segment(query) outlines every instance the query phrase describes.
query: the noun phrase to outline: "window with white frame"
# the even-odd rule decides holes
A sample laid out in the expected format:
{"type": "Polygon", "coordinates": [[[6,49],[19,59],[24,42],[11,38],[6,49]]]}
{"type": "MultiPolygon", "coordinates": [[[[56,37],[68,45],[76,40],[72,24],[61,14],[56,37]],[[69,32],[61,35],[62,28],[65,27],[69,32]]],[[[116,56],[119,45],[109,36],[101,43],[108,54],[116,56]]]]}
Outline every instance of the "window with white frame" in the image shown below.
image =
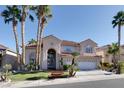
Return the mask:
{"type": "Polygon", "coordinates": [[[85,53],[93,53],[93,47],[92,47],[89,45],[88,44],[85,48],[85,53]]]}
{"type": "Polygon", "coordinates": [[[63,51],[65,52],[69,52],[70,53],[74,52],[74,47],[72,46],[63,46],[63,51]]]}

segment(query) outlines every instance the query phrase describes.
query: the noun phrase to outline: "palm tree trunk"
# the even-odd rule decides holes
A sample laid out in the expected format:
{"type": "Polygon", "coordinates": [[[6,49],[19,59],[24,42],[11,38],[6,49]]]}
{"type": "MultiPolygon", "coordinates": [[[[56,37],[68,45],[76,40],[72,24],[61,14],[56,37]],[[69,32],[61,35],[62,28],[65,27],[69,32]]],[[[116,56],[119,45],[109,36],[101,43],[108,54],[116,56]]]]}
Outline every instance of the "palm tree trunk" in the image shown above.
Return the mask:
{"type": "Polygon", "coordinates": [[[118,45],[119,49],[118,56],[118,61],[120,61],[120,47],[121,35],[121,25],[119,23],[118,28],[118,45]]]}
{"type": "Polygon", "coordinates": [[[40,29],[41,19],[39,17],[38,24],[37,36],[37,40],[36,51],[36,64],[39,64],[39,44],[40,40],[39,42],[40,38],[40,29]]]}
{"type": "Polygon", "coordinates": [[[117,61],[114,53],[113,56],[113,61],[114,67],[116,67],[117,61]]]}
{"type": "Polygon", "coordinates": [[[41,63],[41,55],[42,49],[42,45],[43,39],[42,41],[43,37],[43,33],[44,29],[43,31],[44,27],[44,17],[42,17],[41,21],[42,19],[40,32],[40,37],[39,42],[40,40],[39,45],[39,63],[41,63]]]}
{"type": "Polygon", "coordinates": [[[19,45],[17,32],[17,28],[15,24],[13,22],[13,31],[15,39],[16,46],[17,58],[17,65],[20,65],[20,61],[19,50],[19,45]]]}
{"type": "Polygon", "coordinates": [[[22,20],[21,25],[21,33],[22,45],[22,62],[24,66],[25,62],[25,42],[24,38],[25,32],[24,34],[25,30],[25,22],[26,21],[22,20]]]}

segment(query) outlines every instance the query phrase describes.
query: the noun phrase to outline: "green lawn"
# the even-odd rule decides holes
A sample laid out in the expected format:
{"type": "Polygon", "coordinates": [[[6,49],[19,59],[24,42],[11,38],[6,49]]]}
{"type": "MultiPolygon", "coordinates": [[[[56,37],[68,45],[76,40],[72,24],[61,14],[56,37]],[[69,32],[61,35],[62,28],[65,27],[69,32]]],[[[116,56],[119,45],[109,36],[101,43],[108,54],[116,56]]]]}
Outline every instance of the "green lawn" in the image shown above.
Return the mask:
{"type": "Polygon", "coordinates": [[[28,72],[24,73],[19,73],[11,75],[10,77],[12,81],[17,81],[30,80],[34,80],[43,79],[47,79],[48,78],[48,74],[50,73],[47,72],[28,72]]]}
{"type": "MultiPolygon", "coordinates": [[[[31,80],[35,80],[44,79],[48,79],[48,76],[50,73],[46,71],[44,72],[39,72],[41,71],[37,72],[31,72],[19,73],[11,75],[10,78],[12,81],[18,81],[31,80]]],[[[64,75],[68,75],[68,72],[64,72],[64,75]]]]}

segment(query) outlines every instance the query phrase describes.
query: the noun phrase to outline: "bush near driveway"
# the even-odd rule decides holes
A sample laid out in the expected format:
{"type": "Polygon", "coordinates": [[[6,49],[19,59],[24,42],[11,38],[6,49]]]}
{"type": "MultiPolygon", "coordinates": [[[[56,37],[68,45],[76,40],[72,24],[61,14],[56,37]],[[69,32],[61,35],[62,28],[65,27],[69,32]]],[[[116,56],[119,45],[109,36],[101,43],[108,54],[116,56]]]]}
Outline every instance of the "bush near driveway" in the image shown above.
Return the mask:
{"type": "Polygon", "coordinates": [[[123,74],[124,72],[124,62],[119,62],[120,72],[120,74],[123,74]]]}
{"type": "Polygon", "coordinates": [[[99,66],[100,69],[105,70],[107,71],[113,67],[113,64],[108,62],[101,62],[99,66]]]}

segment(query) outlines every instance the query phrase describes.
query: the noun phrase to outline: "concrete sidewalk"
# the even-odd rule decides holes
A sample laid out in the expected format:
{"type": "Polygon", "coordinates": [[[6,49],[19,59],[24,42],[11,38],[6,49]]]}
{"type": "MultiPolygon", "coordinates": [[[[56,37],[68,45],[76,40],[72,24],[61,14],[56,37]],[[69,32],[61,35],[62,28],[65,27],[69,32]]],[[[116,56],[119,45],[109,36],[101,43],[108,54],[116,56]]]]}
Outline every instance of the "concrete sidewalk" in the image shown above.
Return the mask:
{"type": "Polygon", "coordinates": [[[11,88],[22,87],[26,87],[41,86],[49,85],[58,84],[73,83],[78,82],[86,82],[90,81],[103,80],[111,79],[124,78],[124,74],[120,75],[114,75],[116,74],[108,75],[104,75],[104,72],[100,73],[99,70],[95,75],[95,71],[90,71],[92,72],[78,72],[76,76],[75,77],[67,78],[60,78],[62,79],[58,78],[60,79],[45,80],[28,81],[13,82],[9,83],[5,83],[1,84],[0,82],[0,87],[4,87],[4,88],[6,87],[11,88]]]}

